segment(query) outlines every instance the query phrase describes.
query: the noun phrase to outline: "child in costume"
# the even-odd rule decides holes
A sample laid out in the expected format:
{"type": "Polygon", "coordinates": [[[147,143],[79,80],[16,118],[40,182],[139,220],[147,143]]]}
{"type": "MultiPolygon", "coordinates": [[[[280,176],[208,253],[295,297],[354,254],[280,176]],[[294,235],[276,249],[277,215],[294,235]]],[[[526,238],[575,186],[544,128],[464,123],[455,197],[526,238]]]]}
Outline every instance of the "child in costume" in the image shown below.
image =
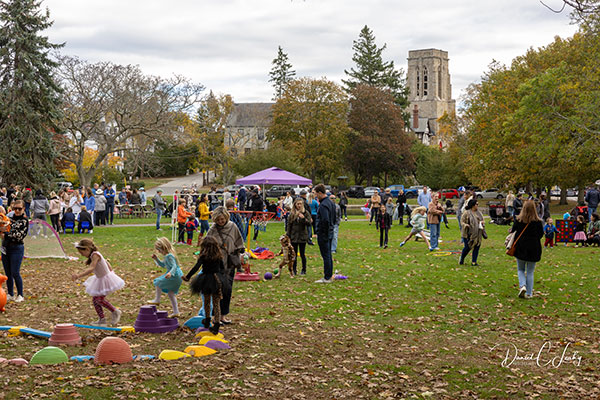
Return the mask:
{"type": "Polygon", "coordinates": [[[99,318],[99,320],[92,325],[107,327],[103,307],[107,308],[112,313],[111,318],[112,325],[117,325],[121,317],[122,312],[107,301],[105,297],[109,294],[124,287],[125,283],[120,277],[115,274],[110,265],[100,253],[91,239],[84,239],[75,245],[80,254],[87,258],[86,264],[89,268],[78,274],[72,274],[73,281],[86,276],[91,275],[84,283],[87,293],[92,296],[93,304],[99,318]]]}
{"type": "Polygon", "coordinates": [[[183,279],[188,282],[195,273],[202,267],[202,272],[195,277],[190,285],[192,293],[197,295],[201,294],[203,297],[203,305],[205,313],[205,317],[202,322],[204,327],[209,328],[210,332],[216,335],[219,331],[221,318],[220,305],[220,301],[223,296],[223,290],[231,290],[230,286],[230,281],[226,275],[221,252],[219,245],[215,238],[208,236],[202,242],[199,257],[195,265],[183,279]],[[210,325],[211,301],[214,319],[212,328],[210,325]]]}
{"type": "Polygon", "coordinates": [[[182,271],[178,264],[178,261],[171,243],[167,238],[161,237],[155,242],[154,249],[165,258],[161,261],[155,253],[151,256],[157,265],[168,270],[167,272],[153,281],[156,288],[156,294],[154,299],[147,303],[159,306],[162,292],[167,293],[173,309],[173,313],[168,318],[173,318],[179,316],[178,304],[176,296],[182,283],[182,271]]]}
{"type": "Polygon", "coordinates": [[[178,234],[178,244],[185,244],[184,240],[185,238],[185,225],[189,217],[194,214],[188,212],[185,208],[186,203],[186,199],[180,199],[178,204],[177,212],[178,234]]]}
{"type": "Polygon", "coordinates": [[[203,193],[200,198],[196,212],[196,216],[198,217],[200,225],[200,231],[198,239],[198,246],[200,246],[203,237],[205,233],[207,233],[210,227],[209,223],[209,219],[212,213],[209,211],[207,198],[206,194],[203,193]]]}
{"type": "Polygon", "coordinates": [[[294,262],[296,258],[296,254],[292,245],[290,239],[287,235],[283,235],[279,238],[282,247],[280,252],[276,255],[283,255],[283,259],[278,266],[278,270],[274,277],[276,278],[280,276],[283,266],[288,265],[288,268],[291,278],[295,277],[293,269],[294,262]]]}
{"type": "Polygon", "coordinates": [[[186,223],[185,227],[187,235],[187,243],[188,245],[192,245],[194,231],[198,228],[199,224],[194,215],[190,215],[190,217],[188,217],[188,221],[186,223]]]}
{"type": "Polygon", "coordinates": [[[412,212],[411,218],[411,222],[412,228],[410,233],[400,244],[401,248],[412,236],[420,235],[425,241],[429,249],[429,242],[423,231],[425,229],[427,218],[426,216],[427,208],[422,206],[415,208],[412,212]]]}
{"type": "Polygon", "coordinates": [[[547,218],[546,223],[544,227],[545,240],[544,247],[550,246],[551,249],[554,245],[554,239],[555,233],[559,233],[558,229],[557,228],[553,223],[553,219],[551,218],[547,218]]]}
{"type": "Polygon", "coordinates": [[[576,244],[575,247],[579,247],[579,245],[583,246],[587,246],[587,237],[585,233],[586,229],[586,224],[583,215],[578,215],[577,217],[577,221],[575,229],[575,233],[574,240],[576,244]]]}

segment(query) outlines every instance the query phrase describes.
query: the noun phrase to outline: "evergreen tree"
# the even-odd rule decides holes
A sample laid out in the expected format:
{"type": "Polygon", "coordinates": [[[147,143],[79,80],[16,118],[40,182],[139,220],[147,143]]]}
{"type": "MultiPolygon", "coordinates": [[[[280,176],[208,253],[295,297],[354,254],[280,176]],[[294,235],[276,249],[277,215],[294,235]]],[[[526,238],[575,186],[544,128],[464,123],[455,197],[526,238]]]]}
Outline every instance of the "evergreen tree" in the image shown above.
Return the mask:
{"type": "Polygon", "coordinates": [[[41,12],[39,0],[10,0],[0,2],[0,144],[0,175],[5,183],[19,183],[34,186],[46,186],[50,181],[56,172],[54,164],[55,155],[53,138],[58,130],[56,122],[60,117],[61,90],[54,79],[53,71],[58,64],[49,58],[48,53],[63,46],[50,43],[41,33],[52,25],[48,10],[41,12]]]}
{"type": "Polygon", "coordinates": [[[292,65],[288,61],[288,56],[279,45],[278,47],[278,55],[272,62],[273,66],[269,74],[270,77],[269,82],[273,82],[273,86],[275,90],[275,95],[273,101],[281,98],[286,87],[296,74],[295,70],[292,69],[292,65]]]}
{"type": "MultiPolygon", "coordinates": [[[[352,59],[356,64],[356,69],[344,70],[350,79],[341,81],[345,84],[345,89],[349,94],[358,84],[366,84],[381,89],[390,91],[394,97],[395,103],[404,110],[408,108],[409,104],[408,99],[408,89],[405,82],[404,73],[402,69],[397,70],[394,65],[393,61],[383,62],[382,54],[386,47],[385,43],[380,49],[375,42],[375,37],[371,29],[366,24],[359,34],[359,39],[354,41],[353,47],[354,53],[352,59]]],[[[406,124],[410,116],[409,111],[403,111],[403,118],[406,124]]]]}

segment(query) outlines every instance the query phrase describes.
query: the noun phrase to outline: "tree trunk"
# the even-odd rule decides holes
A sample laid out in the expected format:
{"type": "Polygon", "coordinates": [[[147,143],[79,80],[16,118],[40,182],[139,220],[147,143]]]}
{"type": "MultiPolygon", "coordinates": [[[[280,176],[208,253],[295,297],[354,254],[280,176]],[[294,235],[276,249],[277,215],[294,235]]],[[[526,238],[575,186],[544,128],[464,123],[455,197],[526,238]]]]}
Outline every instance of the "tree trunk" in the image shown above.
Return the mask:
{"type": "Polygon", "coordinates": [[[388,174],[386,171],[384,174],[384,187],[387,187],[388,185],[387,180],[388,182],[388,174]]]}
{"type": "Polygon", "coordinates": [[[579,205],[584,203],[585,195],[585,189],[583,185],[579,185],[578,188],[577,204],[579,205]]]}
{"type": "Polygon", "coordinates": [[[567,188],[563,186],[564,187],[560,187],[560,200],[559,205],[566,205],[567,203],[567,188]]]}
{"type": "Polygon", "coordinates": [[[370,174],[366,177],[367,181],[367,186],[372,186],[373,184],[373,175],[370,174]]]}

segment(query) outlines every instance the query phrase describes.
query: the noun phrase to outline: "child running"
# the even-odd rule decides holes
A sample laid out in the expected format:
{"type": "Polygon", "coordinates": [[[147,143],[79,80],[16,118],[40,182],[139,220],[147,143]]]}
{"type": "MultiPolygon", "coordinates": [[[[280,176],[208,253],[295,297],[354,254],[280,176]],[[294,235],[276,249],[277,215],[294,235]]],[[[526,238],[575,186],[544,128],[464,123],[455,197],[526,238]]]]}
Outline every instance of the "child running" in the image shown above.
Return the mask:
{"type": "Polygon", "coordinates": [[[559,233],[558,229],[557,228],[553,223],[553,219],[549,217],[549,218],[546,219],[546,224],[544,227],[545,240],[544,247],[548,247],[548,245],[549,245],[551,249],[554,245],[554,239],[555,233],[559,233]]]}
{"type": "Polygon", "coordinates": [[[155,298],[147,303],[159,306],[162,292],[167,293],[173,309],[173,313],[168,318],[173,318],[179,316],[178,304],[176,296],[182,283],[182,271],[178,264],[175,252],[170,241],[165,236],[157,239],[154,246],[155,250],[165,258],[162,262],[155,253],[151,256],[157,265],[168,270],[167,272],[153,281],[156,288],[156,293],[155,298]]]}
{"type": "Polygon", "coordinates": [[[90,267],[79,274],[71,274],[74,281],[80,278],[93,274],[84,283],[87,293],[92,296],[93,304],[99,318],[99,320],[91,325],[107,327],[103,307],[107,308],[112,313],[111,318],[112,325],[117,325],[121,317],[122,312],[114,307],[104,298],[109,294],[124,287],[125,283],[122,279],[115,274],[110,265],[100,253],[91,239],[83,239],[75,246],[81,255],[87,258],[86,264],[90,267]]]}
{"type": "Polygon", "coordinates": [[[400,244],[400,248],[413,236],[420,235],[426,242],[428,249],[430,245],[428,240],[423,231],[425,228],[427,219],[426,215],[427,207],[421,206],[416,208],[412,211],[411,218],[411,222],[412,228],[410,233],[400,244]]]}
{"type": "Polygon", "coordinates": [[[231,290],[229,280],[225,274],[224,266],[221,251],[218,243],[214,237],[208,236],[202,242],[199,257],[195,265],[183,279],[188,282],[195,273],[202,267],[202,272],[196,276],[190,285],[192,293],[197,295],[200,294],[203,296],[203,305],[205,313],[205,317],[202,322],[205,328],[209,328],[210,332],[216,335],[219,331],[221,318],[220,303],[224,289],[231,290]],[[210,326],[211,304],[211,300],[214,320],[212,327],[210,326]]]}
{"type": "Polygon", "coordinates": [[[579,247],[579,245],[583,246],[587,246],[587,238],[585,232],[586,228],[586,224],[583,215],[579,215],[578,217],[577,215],[577,220],[575,229],[575,233],[574,240],[576,244],[575,247],[579,247]]]}

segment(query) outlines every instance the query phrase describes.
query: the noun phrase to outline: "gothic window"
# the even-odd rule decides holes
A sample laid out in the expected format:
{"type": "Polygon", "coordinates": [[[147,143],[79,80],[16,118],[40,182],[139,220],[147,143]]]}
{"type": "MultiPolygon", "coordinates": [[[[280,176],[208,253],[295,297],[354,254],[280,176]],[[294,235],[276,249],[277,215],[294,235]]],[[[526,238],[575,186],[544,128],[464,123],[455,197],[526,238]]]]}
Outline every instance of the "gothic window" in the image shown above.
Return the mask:
{"type": "Polygon", "coordinates": [[[423,72],[423,95],[425,98],[428,94],[428,72],[427,67],[424,67],[423,72]]]}
{"type": "Polygon", "coordinates": [[[438,96],[441,100],[442,96],[442,76],[441,67],[438,67],[437,87],[438,91],[438,96]]]}
{"type": "Polygon", "coordinates": [[[257,138],[259,141],[263,141],[265,137],[264,133],[264,129],[262,128],[257,128],[257,138]]]}
{"type": "Polygon", "coordinates": [[[416,68],[416,96],[420,96],[420,77],[419,68],[416,68]]]}

